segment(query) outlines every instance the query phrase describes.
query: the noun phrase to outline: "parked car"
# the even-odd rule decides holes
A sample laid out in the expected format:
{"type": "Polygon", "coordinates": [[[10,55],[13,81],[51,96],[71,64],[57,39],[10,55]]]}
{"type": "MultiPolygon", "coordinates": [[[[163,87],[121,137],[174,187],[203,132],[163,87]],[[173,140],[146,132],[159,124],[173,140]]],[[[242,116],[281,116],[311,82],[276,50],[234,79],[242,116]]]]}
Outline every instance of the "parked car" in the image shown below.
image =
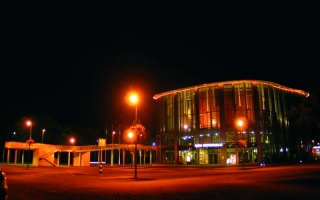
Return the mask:
{"type": "Polygon", "coordinates": [[[1,167],[0,170],[0,175],[1,173],[0,178],[0,195],[1,199],[7,200],[8,198],[8,188],[6,176],[4,172],[3,173],[1,167]]]}

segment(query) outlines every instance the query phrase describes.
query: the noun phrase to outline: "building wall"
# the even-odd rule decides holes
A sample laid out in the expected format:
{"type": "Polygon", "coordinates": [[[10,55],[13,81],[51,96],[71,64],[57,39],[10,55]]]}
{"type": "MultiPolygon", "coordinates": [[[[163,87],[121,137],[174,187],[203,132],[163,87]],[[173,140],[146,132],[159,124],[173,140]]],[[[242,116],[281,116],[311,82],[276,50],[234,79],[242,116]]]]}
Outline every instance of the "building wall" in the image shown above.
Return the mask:
{"type": "Polygon", "coordinates": [[[288,147],[290,147],[288,138],[289,132],[288,107],[287,98],[291,98],[292,94],[296,96],[308,95],[304,91],[288,88],[272,82],[249,80],[242,81],[232,81],[215,83],[191,87],[172,91],[160,94],[155,96],[157,108],[157,123],[158,149],[162,149],[158,152],[159,163],[176,164],[239,164],[243,154],[244,161],[253,163],[258,162],[272,162],[287,158],[289,153],[288,147]],[[243,147],[238,145],[241,140],[245,140],[247,145],[243,147]],[[242,119],[245,123],[241,126],[237,125],[238,119],[242,119]]]}

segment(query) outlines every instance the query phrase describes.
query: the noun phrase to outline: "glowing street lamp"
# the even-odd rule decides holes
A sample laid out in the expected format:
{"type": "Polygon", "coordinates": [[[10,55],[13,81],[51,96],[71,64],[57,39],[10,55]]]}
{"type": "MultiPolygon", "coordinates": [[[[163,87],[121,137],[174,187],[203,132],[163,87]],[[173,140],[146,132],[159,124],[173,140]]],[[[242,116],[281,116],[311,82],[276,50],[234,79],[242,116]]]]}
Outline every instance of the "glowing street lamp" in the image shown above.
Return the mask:
{"type": "Polygon", "coordinates": [[[70,137],[70,142],[74,147],[75,139],[73,137],[71,139],[70,137]]]}
{"type": "MultiPolygon", "coordinates": [[[[134,134],[131,130],[128,134],[128,137],[131,138],[131,143],[133,143],[134,134]]],[[[133,161],[135,162],[135,158],[133,157],[133,161]]],[[[136,170],[135,172],[135,179],[136,177],[136,170]]],[[[131,169],[132,167],[132,161],[131,163],[131,169]]],[[[135,154],[132,155],[134,156],[135,154]]],[[[136,150],[136,149],[135,148],[135,150],[136,150]]]]}
{"type": "Polygon", "coordinates": [[[118,140],[119,144],[119,148],[118,151],[119,149],[118,160],[118,164],[120,165],[121,164],[120,161],[121,163],[120,158],[120,141],[121,129],[121,125],[119,125],[119,142],[118,140]]]}
{"type": "MultiPolygon", "coordinates": [[[[114,131],[112,131],[112,143],[111,156],[111,166],[113,166],[114,154],[113,144],[114,142],[114,135],[117,133],[114,131]]],[[[113,130],[113,126],[112,124],[112,128],[113,130]]]]}
{"type": "Polygon", "coordinates": [[[128,137],[132,139],[132,144],[133,142],[133,138],[134,134],[131,132],[129,132],[128,135],[128,137]]]}
{"type": "Polygon", "coordinates": [[[138,123],[137,120],[137,110],[138,100],[138,96],[136,94],[132,94],[130,97],[130,102],[134,104],[135,104],[136,108],[135,113],[135,122],[138,123]]]}
{"type": "Polygon", "coordinates": [[[32,122],[30,120],[26,122],[26,125],[30,127],[30,131],[29,140],[31,140],[32,136],[32,122]]]}
{"type": "MultiPolygon", "coordinates": [[[[243,135],[242,132],[242,128],[244,124],[245,123],[241,120],[238,120],[237,123],[240,128],[241,140],[241,144],[242,144],[243,135]]],[[[241,162],[242,164],[243,170],[244,168],[244,152],[243,145],[241,145],[242,150],[241,162]]]]}
{"type": "MultiPolygon", "coordinates": [[[[135,141],[134,156],[134,163],[135,169],[134,178],[137,178],[137,130],[135,130],[135,134],[131,136],[133,137],[131,138],[135,137],[135,141]]],[[[138,124],[137,110],[138,100],[138,96],[136,94],[132,94],[130,97],[130,102],[134,104],[135,104],[136,108],[135,113],[135,123],[133,124],[138,124]]]]}
{"type": "Polygon", "coordinates": [[[241,127],[242,130],[243,122],[242,120],[238,120],[237,124],[241,127]]]}
{"type": "Polygon", "coordinates": [[[42,144],[44,140],[44,135],[45,129],[43,129],[42,132],[42,144]]]}
{"type": "Polygon", "coordinates": [[[28,145],[29,144],[28,159],[27,166],[27,170],[29,167],[29,163],[30,153],[30,149],[31,143],[35,142],[31,139],[32,137],[32,123],[29,119],[26,123],[26,125],[30,127],[30,131],[29,140],[27,140],[28,145]]]}

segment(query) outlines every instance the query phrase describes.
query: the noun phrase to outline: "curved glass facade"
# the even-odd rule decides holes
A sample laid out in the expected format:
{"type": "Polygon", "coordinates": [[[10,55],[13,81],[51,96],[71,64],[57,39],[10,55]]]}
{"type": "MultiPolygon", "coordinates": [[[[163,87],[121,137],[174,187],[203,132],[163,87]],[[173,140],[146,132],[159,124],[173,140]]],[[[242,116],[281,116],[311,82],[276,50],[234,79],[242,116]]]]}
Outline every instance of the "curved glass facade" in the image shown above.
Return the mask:
{"type": "Polygon", "coordinates": [[[213,83],[195,86],[171,91],[155,95],[157,110],[157,127],[158,163],[169,164],[239,164],[242,158],[246,162],[271,162],[285,156],[289,153],[288,148],[288,144],[289,125],[287,113],[288,109],[288,99],[295,96],[308,96],[307,92],[300,90],[290,88],[271,82],[255,80],[241,80],[239,81],[230,81],[213,83]],[[241,126],[236,123],[240,120],[244,122],[241,126]],[[244,147],[240,144],[245,140],[244,147]]]}

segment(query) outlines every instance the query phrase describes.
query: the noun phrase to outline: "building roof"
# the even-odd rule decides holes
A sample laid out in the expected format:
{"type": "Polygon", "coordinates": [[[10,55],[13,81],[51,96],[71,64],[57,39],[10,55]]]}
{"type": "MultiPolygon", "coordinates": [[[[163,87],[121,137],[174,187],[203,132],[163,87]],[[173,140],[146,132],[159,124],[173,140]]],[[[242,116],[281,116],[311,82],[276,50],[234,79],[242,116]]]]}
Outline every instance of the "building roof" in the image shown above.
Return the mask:
{"type": "Polygon", "coordinates": [[[249,82],[257,84],[262,84],[269,85],[272,87],[280,89],[285,91],[294,93],[308,97],[309,95],[309,93],[305,91],[298,89],[290,88],[273,82],[260,80],[230,80],[228,81],[216,82],[193,86],[188,87],[174,90],[169,91],[154,95],[153,99],[157,99],[163,96],[164,96],[176,93],[176,92],[180,92],[193,89],[197,89],[206,87],[211,86],[222,85],[227,84],[231,84],[240,83],[249,82]]]}

